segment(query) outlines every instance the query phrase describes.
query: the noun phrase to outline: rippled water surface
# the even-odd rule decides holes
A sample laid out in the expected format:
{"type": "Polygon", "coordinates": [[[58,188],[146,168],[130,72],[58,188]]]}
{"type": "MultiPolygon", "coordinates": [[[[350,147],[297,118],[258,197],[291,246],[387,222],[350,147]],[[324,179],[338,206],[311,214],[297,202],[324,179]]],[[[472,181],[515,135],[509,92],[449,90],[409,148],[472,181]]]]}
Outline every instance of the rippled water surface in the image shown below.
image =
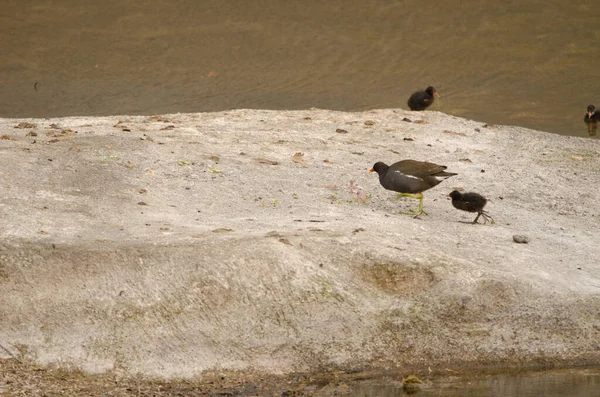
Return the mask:
{"type": "MultiPolygon", "coordinates": [[[[426,382],[417,393],[411,395],[422,397],[442,396],[447,397],[596,397],[600,396],[600,369],[593,370],[558,370],[517,374],[489,375],[463,378],[459,377],[451,377],[438,379],[431,382],[426,382]]],[[[349,394],[355,397],[396,397],[409,395],[398,383],[394,384],[389,382],[377,384],[364,384],[358,387],[349,394]]]]}
{"type": "Polygon", "coordinates": [[[411,92],[433,84],[442,96],[433,109],[490,123],[515,124],[569,135],[588,136],[583,120],[587,104],[594,103],[600,108],[600,17],[597,0],[444,1],[338,0],[321,1],[235,0],[156,0],[148,2],[133,0],[4,0],[0,17],[0,36],[3,53],[0,59],[0,117],[34,117],[80,115],[138,114],[209,111],[237,108],[293,109],[315,107],[350,111],[405,106],[411,92]]]}

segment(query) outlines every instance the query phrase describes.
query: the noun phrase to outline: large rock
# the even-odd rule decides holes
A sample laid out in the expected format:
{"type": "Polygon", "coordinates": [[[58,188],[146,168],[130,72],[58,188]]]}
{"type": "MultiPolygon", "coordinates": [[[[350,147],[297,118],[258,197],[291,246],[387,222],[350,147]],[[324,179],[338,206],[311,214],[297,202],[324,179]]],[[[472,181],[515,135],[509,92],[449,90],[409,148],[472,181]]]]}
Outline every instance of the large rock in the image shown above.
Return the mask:
{"type": "Polygon", "coordinates": [[[600,360],[600,229],[599,225],[600,145],[597,140],[561,136],[514,127],[487,125],[434,112],[413,113],[397,110],[348,113],[317,110],[295,111],[240,110],[220,113],[23,120],[0,119],[0,216],[2,220],[0,262],[0,355],[23,357],[45,364],[72,365],[94,373],[114,369],[151,375],[188,377],[209,370],[255,370],[278,373],[336,368],[355,369],[402,366],[584,364],[600,360]],[[367,172],[376,161],[392,162],[407,158],[436,162],[459,174],[425,193],[425,214],[417,220],[400,212],[416,208],[417,200],[398,199],[380,186],[376,175],[367,172]],[[457,211],[445,196],[456,187],[478,192],[492,200],[486,208],[496,223],[473,226],[474,214],[457,211]],[[525,235],[531,242],[517,245],[512,236],[525,235]]]}

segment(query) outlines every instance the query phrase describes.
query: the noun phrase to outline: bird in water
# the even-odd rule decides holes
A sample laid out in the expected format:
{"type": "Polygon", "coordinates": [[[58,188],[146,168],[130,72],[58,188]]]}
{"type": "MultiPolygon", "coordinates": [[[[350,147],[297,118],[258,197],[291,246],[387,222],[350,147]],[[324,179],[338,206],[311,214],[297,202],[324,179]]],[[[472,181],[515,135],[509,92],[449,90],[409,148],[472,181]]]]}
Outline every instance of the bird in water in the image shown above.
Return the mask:
{"type": "Polygon", "coordinates": [[[597,112],[595,106],[590,104],[587,108],[587,112],[583,120],[587,123],[596,122],[600,122],[600,113],[597,112]]]}
{"type": "Polygon", "coordinates": [[[423,91],[418,91],[412,94],[408,100],[408,105],[411,110],[415,111],[419,111],[424,110],[431,105],[434,101],[435,97],[439,97],[439,95],[433,86],[429,86],[423,91]]]}
{"type": "Polygon", "coordinates": [[[477,216],[472,223],[476,224],[479,218],[483,216],[484,224],[490,221],[493,225],[494,221],[489,214],[485,211],[483,209],[487,203],[487,199],[483,196],[477,193],[472,192],[462,193],[456,190],[447,195],[452,199],[452,205],[457,209],[469,212],[477,212],[477,216]]]}
{"type": "Polygon", "coordinates": [[[378,172],[380,184],[386,189],[398,192],[397,198],[406,197],[419,199],[419,206],[417,210],[409,213],[416,216],[422,213],[426,213],[423,209],[423,192],[437,185],[446,179],[458,174],[444,171],[448,167],[428,162],[424,162],[413,160],[403,160],[388,166],[388,165],[382,162],[376,162],[369,172],[378,172]]]}

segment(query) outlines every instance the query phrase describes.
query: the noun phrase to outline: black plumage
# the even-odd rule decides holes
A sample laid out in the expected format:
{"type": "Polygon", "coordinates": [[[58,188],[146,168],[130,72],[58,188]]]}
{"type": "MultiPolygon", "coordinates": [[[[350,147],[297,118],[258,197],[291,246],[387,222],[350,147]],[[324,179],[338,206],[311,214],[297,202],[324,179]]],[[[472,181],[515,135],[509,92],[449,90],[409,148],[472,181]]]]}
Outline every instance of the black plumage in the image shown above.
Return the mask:
{"type": "Polygon", "coordinates": [[[446,166],[439,165],[434,163],[411,160],[402,160],[389,166],[382,162],[376,162],[369,172],[378,172],[380,184],[386,189],[398,192],[400,193],[399,197],[408,197],[420,200],[419,209],[411,214],[416,215],[423,213],[423,197],[422,192],[428,190],[450,177],[456,175],[456,173],[446,172],[446,166]]]}
{"type": "Polygon", "coordinates": [[[435,97],[438,97],[439,95],[433,86],[429,86],[423,91],[418,91],[412,94],[408,100],[408,105],[411,110],[415,111],[419,111],[424,110],[431,105],[434,101],[435,97]]]}
{"type": "Polygon", "coordinates": [[[448,196],[452,199],[452,205],[457,209],[469,212],[477,212],[478,215],[472,223],[476,224],[480,216],[484,218],[484,224],[489,221],[494,222],[492,218],[483,209],[487,203],[487,199],[483,196],[477,193],[472,192],[462,193],[454,189],[448,196]]]}
{"type": "Polygon", "coordinates": [[[594,105],[589,105],[587,108],[587,113],[585,114],[584,121],[587,123],[596,122],[600,122],[600,113],[596,111],[596,109],[594,105]]]}

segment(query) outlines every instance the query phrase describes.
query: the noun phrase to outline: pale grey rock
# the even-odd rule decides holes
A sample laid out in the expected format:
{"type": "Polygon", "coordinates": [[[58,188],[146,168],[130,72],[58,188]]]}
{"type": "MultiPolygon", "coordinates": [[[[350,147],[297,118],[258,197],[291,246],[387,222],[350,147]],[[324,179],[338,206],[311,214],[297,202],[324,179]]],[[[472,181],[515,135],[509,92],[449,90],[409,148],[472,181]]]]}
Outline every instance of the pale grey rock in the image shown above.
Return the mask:
{"type": "Polygon", "coordinates": [[[596,140],[561,136],[515,127],[479,128],[481,123],[427,111],[411,124],[402,119],[415,114],[396,109],[351,113],[312,109],[300,111],[237,110],[228,112],[155,116],[82,117],[28,120],[0,119],[0,343],[14,353],[43,364],[61,363],[93,372],[115,370],[165,377],[191,377],[209,370],[234,370],[282,373],[323,368],[438,367],[493,365],[509,366],[582,364],[599,361],[600,264],[598,187],[600,183],[600,143],[596,140]],[[424,193],[425,216],[415,219],[400,212],[416,208],[416,200],[397,200],[368,171],[377,160],[389,163],[408,158],[442,164],[459,174],[424,193]],[[478,192],[491,199],[486,209],[494,215],[495,225],[469,226],[470,214],[456,213],[446,195],[456,187],[478,192]],[[509,237],[525,232],[536,244],[516,245],[509,237]],[[36,136],[26,135],[34,129],[18,123],[34,123],[36,136]]]}

